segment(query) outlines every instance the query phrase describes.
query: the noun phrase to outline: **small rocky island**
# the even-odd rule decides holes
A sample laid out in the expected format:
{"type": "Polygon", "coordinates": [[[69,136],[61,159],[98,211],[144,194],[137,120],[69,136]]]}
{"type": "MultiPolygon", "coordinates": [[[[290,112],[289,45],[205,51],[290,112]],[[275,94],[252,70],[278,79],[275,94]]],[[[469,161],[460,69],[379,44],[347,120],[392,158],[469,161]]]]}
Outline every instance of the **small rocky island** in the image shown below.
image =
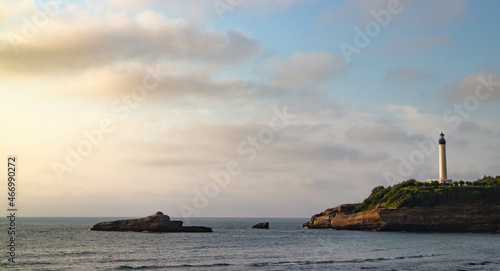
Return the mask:
{"type": "Polygon", "coordinates": [[[418,182],[413,179],[385,188],[381,186],[374,188],[370,196],[361,203],[357,204],[344,204],[312,216],[310,220],[302,225],[306,228],[349,230],[396,231],[460,232],[481,232],[500,233],[500,176],[494,177],[485,177],[474,182],[457,182],[446,184],[430,183],[430,184],[418,182]]]}
{"type": "Polygon", "coordinates": [[[252,226],[252,228],[257,229],[269,229],[269,222],[261,222],[263,223],[254,224],[256,225],[252,226]]]}
{"type": "Polygon", "coordinates": [[[161,212],[157,212],[156,214],[146,217],[138,219],[133,219],[121,220],[106,222],[101,222],[94,225],[90,230],[97,231],[122,231],[145,232],[213,232],[211,228],[207,227],[197,226],[182,226],[183,222],[181,221],[171,221],[169,216],[165,215],[161,212]]]}

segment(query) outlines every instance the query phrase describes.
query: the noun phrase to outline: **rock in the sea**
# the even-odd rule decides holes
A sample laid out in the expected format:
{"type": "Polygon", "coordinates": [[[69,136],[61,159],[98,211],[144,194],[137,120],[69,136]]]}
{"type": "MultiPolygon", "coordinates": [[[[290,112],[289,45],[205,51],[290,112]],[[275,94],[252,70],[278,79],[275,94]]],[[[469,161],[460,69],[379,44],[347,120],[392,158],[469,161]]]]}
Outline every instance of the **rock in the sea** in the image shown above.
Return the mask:
{"type": "Polygon", "coordinates": [[[314,215],[309,222],[304,223],[303,227],[308,228],[347,230],[403,231],[459,232],[498,232],[500,229],[500,205],[490,204],[462,205],[451,205],[428,207],[411,207],[385,208],[385,206],[378,206],[372,210],[355,213],[351,213],[357,204],[345,204],[325,211],[319,214],[314,215]]]}
{"type": "Polygon", "coordinates": [[[123,231],[146,232],[212,232],[212,229],[208,227],[196,226],[182,226],[183,222],[181,221],[171,221],[169,216],[165,215],[161,212],[158,212],[154,215],[138,219],[133,219],[121,220],[106,222],[101,222],[94,225],[90,230],[99,231],[123,231]]]}
{"type": "Polygon", "coordinates": [[[252,228],[263,229],[269,229],[269,222],[261,222],[263,223],[259,223],[253,226],[252,227],[252,228]]]}

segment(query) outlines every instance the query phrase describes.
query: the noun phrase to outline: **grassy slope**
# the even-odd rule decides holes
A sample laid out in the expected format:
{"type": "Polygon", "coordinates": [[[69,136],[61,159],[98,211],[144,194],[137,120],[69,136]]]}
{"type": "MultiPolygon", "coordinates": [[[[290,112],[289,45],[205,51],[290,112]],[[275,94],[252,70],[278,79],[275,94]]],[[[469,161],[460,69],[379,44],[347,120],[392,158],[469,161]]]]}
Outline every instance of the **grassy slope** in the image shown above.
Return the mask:
{"type": "Polygon", "coordinates": [[[379,204],[385,204],[386,207],[408,207],[446,205],[469,204],[500,204],[500,176],[494,177],[487,176],[474,182],[456,182],[446,185],[440,185],[436,183],[432,184],[417,182],[414,178],[396,185],[385,188],[380,186],[373,189],[371,195],[355,208],[353,212],[367,211],[372,209],[379,204]]]}

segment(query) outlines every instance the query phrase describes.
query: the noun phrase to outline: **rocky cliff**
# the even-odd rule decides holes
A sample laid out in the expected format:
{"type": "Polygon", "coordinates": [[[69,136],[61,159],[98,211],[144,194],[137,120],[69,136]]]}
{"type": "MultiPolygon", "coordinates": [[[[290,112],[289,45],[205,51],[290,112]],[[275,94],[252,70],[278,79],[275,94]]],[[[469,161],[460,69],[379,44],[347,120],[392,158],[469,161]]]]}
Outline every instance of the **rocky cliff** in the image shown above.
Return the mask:
{"type": "Polygon", "coordinates": [[[105,222],[101,222],[94,225],[90,230],[99,231],[124,231],[147,232],[212,232],[212,228],[197,226],[190,226],[188,227],[182,226],[183,222],[181,221],[171,221],[169,216],[165,215],[161,212],[158,212],[154,215],[138,219],[119,220],[115,221],[105,222]]]}
{"type": "Polygon", "coordinates": [[[446,232],[500,232],[500,205],[492,204],[461,205],[447,206],[385,208],[382,204],[373,209],[356,213],[351,213],[358,204],[345,204],[325,211],[319,214],[314,215],[309,222],[304,223],[303,227],[310,228],[346,230],[396,231],[423,231],[446,232]]]}

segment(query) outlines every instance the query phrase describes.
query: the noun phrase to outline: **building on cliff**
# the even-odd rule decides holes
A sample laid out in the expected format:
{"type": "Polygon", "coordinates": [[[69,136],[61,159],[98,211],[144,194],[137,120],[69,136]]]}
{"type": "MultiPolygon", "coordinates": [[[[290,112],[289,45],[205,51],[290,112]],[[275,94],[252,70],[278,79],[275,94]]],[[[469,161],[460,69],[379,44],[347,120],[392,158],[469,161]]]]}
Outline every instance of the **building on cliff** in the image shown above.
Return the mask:
{"type": "Polygon", "coordinates": [[[447,178],[447,174],[446,155],[446,142],[444,133],[441,132],[439,142],[438,140],[439,146],[439,179],[430,179],[426,181],[429,183],[433,182],[444,183],[451,183],[452,181],[453,180],[447,178]]]}

